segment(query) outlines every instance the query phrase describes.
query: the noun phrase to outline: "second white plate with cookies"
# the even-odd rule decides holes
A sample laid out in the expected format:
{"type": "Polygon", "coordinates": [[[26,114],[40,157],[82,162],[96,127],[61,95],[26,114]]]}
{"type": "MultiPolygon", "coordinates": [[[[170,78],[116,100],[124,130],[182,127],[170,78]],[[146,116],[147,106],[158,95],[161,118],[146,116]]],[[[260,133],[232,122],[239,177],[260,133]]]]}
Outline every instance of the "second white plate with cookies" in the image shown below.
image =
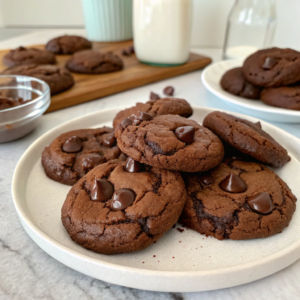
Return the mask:
{"type": "Polygon", "coordinates": [[[241,67],[243,64],[243,60],[238,59],[238,60],[221,61],[213,64],[207,67],[203,72],[201,78],[204,85],[210,92],[217,96],[220,100],[225,102],[229,105],[240,111],[245,114],[269,121],[273,122],[292,123],[300,123],[300,111],[291,110],[287,109],[270,106],[265,104],[259,100],[254,100],[248,99],[233,95],[222,89],[220,83],[221,79],[225,72],[233,68],[237,67],[241,67]]]}

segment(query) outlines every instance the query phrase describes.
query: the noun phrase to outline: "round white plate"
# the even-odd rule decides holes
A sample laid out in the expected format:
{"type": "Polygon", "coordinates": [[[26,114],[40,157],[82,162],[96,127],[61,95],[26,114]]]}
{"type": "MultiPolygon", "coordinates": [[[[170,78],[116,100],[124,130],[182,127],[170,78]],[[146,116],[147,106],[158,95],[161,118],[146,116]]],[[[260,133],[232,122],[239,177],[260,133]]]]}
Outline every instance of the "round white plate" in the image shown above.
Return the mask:
{"type": "MultiPolygon", "coordinates": [[[[53,181],[46,177],[40,162],[43,149],[48,145],[59,135],[64,132],[76,129],[109,125],[119,109],[112,109],[98,112],[84,116],[68,122],[48,132],[41,137],[24,153],[15,170],[12,186],[12,190],[15,207],[24,228],[31,238],[47,253],[62,263],[78,271],[95,278],[116,284],[134,288],[157,291],[174,292],[188,292],[218,289],[243,284],[269,275],[291,264],[300,257],[300,210],[297,210],[289,226],[280,234],[268,238],[244,241],[219,240],[201,235],[195,231],[184,229],[184,233],[172,228],[158,242],[139,252],[115,255],[103,255],[92,252],[74,243],[68,235],[61,222],[60,215],[62,206],[70,187],[53,181]]],[[[261,126],[280,143],[287,148],[292,158],[290,162],[275,172],[288,183],[295,195],[300,196],[299,174],[300,164],[300,140],[289,134],[263,121],[261,126]]],[[[208,108],[194,108],[193,119],[201,123],[206,115],[213,110],[208,108]]],[[[258,121],[249,116],[249,120],[258,121]]]]}
{"type": "Polygon", "coordinates": [[[242,66],[244,60],[235,60],[223,61],[215,63],[209,66],[203,71],[202,76],[202,81],[205,87],[211,92],[225,102],[240,111],[249,115],[269,121],[275,122],[290,123],[300,123],[300,111],[291,110],[269,106],[265,104],[259,100],[251,100],[233,95],[223,90],[220,84],[220,81],[224,73],[228,70],[233,68],[242,66]]]}

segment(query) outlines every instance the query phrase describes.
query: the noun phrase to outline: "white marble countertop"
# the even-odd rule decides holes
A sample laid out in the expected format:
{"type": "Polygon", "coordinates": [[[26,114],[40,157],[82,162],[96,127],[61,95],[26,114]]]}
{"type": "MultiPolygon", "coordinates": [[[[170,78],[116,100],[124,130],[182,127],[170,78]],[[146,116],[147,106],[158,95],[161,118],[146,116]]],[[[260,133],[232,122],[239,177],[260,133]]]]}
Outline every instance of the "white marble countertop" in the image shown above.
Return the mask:
{"type": "MultiPolygon", "coordinates": [[[[0,144],[0,258],[0,299],[101,299],[172,299],[176,300],[185,299],[221,299],[225,300],[246,299],[300,299],[300,284],[298,280],[300,276],[300,260],[285,269],[264,279],[244,285],[221,290],[193,293],[162,293],[143,291],[109,284],[92,278],[77,272],[63,265],[48,255],[35,244],[24,231],[18,219],[13,203],[11,192],[11,185],[13,172],[18,161],[28,146],[44,133],[68,120],[99,110],[121,106],[131,106],[138,102],[148,101],[149,91],[160,93],[165,86],[170,85],[174,86],[176,90],[175,95],[186,99],[193,105],[210,107],[235,111],[232,107],[228,106],[206,91],[200,79],[201,71],[198,71],[172,78],[107,97],[48,114],[43,116],[40,126],[24,138],[7,144],[0,144]]],[[[0,42],[0,49],[11,48],[23,45],[37,44],[46,42],[50,37],[59,35],[63,32],[69,33],[73,32],[84,33],[80,30],[49,30],[32,33],[0,42]]],[[[286,124],[272,123],[300,138],[300,124],[286,124]]],[[[194,52],[208,55],[216,61],[220,59],[221,49],[193,49],[194,52]]]]}

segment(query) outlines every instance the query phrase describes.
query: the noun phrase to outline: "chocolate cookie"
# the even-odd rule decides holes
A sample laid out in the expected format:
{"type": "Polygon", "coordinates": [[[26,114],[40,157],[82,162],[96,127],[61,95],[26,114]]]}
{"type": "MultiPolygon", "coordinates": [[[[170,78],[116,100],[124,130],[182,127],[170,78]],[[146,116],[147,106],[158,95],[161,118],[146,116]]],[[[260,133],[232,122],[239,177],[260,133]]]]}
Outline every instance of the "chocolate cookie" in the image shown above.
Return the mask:
{"type": "Polygon", "coordinates": [[[72,87],[74,83],[73,76],[66,70],[53,65],[38,65],[32,64],[28,65],[16,66],[5,70],[0,74],[13,75],[22,75],[31,76],[42,80],[46,82],[49,86],[51,91],[51,96],[62,92],[72,87]]]}
{"type": "Polygon", "coordinates": [[[145,248],[157,240],[177,222],[186,201],[185,185],[180,173],[143,166],[143,170],[134,172],[128,167],[128,163],[117,160],[106,163],[95,168],[77,182],[69,192],[62,208],[62,222],[68,233],[75,242],[88,249],[101,253],[108,254],[125,253],[140,250],[145,248]]]}
{"type": "Polygon", "coordinates": [[[140,111],[149,113],[153,117],[160,115],[167,115],[165,114],[178,115],[188,118],[192,115],[193,111],[190,105],[187,101],[183,99],[173,98],[165,98],[157,100],[151,100],[145,103],[137,103],[134,107],[128,108],[119,112],[114,119],[113,124],[114,129],[123,119],[132,116],[130,115],[135,114],[140,111]]]}
{"type": "Polygon", "coordinates": [[[66,66],[70,71],[78,73],[93,74],[99,74],[112,72],[120,70],[123,68],[123,62],[118,56],[111,53],[106,53],[104,54],[96,51],[90,50],[85,50],[76,53],[72,56],[70,60],[68,60],[66,66]]]}
{"type": "Polygon", "coordinates": [[[72,185],[74,184],[89,171],[98,165],[117,158],[122,155],[116,143],[113,129],[108,127],[101,127],[103,128],[91,129],[84,129],[71,131],[63,134],[58,137],[52,142],[50,146],[45,148],[42,155],[42,164],[48,177],[63,184],[72,185]]]}
{"type": "Polygon", "coordinates": [[[11,67],[21,65],[35,64],[39,65],[48,64],[53,64],[56,62],[55,55],[51,52],[46,50],[42,50],[34,48],[30,48],[20,47],[19,48],[12,50],[6,54],[3,58],[3,64],[6,66],[11,67]]]}
{"type": "Polygon", "coordinates": [[[300,52],[290,49],[271,48],[271,49],[260,50],[253,54],[248,57],[245,61],[242,69],[244,77],[250,82],[256,86],[267,87],[275,87],[283,85],[289,85],[298,82],[300,79],[300,52]]]}
{"type": "Polygon", "coordinates": [[[260,96],[260,98],[265,104],[273,106],[278,107],[295,110],[300,110],[300,84],[296,85],[283,87],[272,88],[268,88],[263,90],[260,96]]]}
{"type": "Polygon", "coordinates": [[[203,127],[196,122],[176,115],[168,115],[158,116],[153,119],[151,115],[147,113],[141,112],[132,117],[124,119],[117,127],[115,133],[118,145],[122,152],[140,162],[155,167],[172,170],[187,172],[195,172],[204,171],[214,167],[222,161],[224,155],[224,151],[222,143],[218,137],[214,135],[211,131],[203,127]]]}
{"type": "Polygon", "coordinates": [[[188,199],[180,219],[181,223],[190,228],[195,230],[200,233],[214,237],[218,239],[231,239],[238,240],[260,238],[267,237],[282,232],[283,229],[289,225],[296,207],[296,198],[283,180],[279,178],[276,174],[263,165],[252,162],[245,162],[237,160],[228,160],[213,169],[205,173],[191,174],[186,174],[186,180],[188,199]]]}
{"type": "Polygon", "coordinates": [[[259,161],[267,164],[273,167],[280,167],[290,160],[287,151],[272,138],[271,136],[261,129],[260,123],[253,123],[247,120],[243,119],[221,112],[215,111],[206,116],[203,122],[203,126],[207,127],[223,140],[235,148],[244,153],[253,157],[259,161]]]}
{"type": "Polygon", "coordinates": [[[239,68],[235,68],[228,71],[223,75],[220,83],[223,89],[232,94],[235,95],[246,98],[251,99],[259,99],[260,91],[261,93],[261,88],[256,86],[252,84],[246,80],[245,79],[242,73],[242,69],[240,66],[239,68]]]}
{"type": "Polygon", "coordinates": [[[61,36],[53,39],[48,42],[45,47],[47,50],[52,52],[56,54],[72,54],[78,51],[79,51],[92,48],[92,43],[86,39],[82,37],[78,36],[66,35],[65,36],[61,36]]]}

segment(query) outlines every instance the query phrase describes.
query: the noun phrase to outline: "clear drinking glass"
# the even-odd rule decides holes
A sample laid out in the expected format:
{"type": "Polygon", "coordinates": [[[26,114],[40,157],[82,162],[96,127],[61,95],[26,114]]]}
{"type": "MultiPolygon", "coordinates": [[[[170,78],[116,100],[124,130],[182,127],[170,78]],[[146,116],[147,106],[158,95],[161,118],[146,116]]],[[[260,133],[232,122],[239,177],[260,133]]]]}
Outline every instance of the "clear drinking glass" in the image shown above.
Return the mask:
{"type": "Polygon", "coordinates": [[[229,15],[227,24],[225,40],[223,51],[223,59],[244,58],[257,50],[270,47],[273,39],[276,23],[276,17],[275,0],[236,0],[229,15]]]}

